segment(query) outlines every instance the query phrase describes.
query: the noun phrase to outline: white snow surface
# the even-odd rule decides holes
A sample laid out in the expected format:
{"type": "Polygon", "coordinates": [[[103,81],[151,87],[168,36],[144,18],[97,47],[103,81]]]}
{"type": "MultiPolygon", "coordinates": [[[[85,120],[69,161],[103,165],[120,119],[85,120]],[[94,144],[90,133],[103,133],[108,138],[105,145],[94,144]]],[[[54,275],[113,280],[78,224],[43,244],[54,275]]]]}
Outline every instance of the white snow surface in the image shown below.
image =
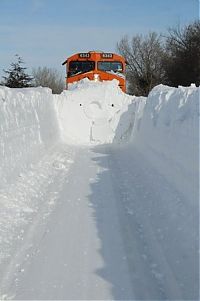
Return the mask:
{"type": "Polygon", "coordinates": [[[23,168],[27,169],[30,163],[37,161],[40,156],[40,152],[45,150],[53,145],[59,138],[59,132],[58,121],[55,112],[55,104],[53,101],[51,90],[47,88],[42,88],[14,89],[10,89],[6,87],[1,87],[0,90],[0,176],[1,180],[0,184],[0,188],[5,184],[9,184],[20,175],[23,168]]]}
{"type": "Polygon", "coordinates": [[[4,87],[0,87],[0,239],[0,299],[35,300],[44,299],[119,300],[197,300],[199,291],[198,268],[198,229],[199,209],[198,205],[199,165],[199,90],[196,86],[174,88],[161,85],[155,87],[147,98],[126,95],[119,89],[117,81],[99,83],[84,80],[73,85],[60,95],[52,95],[51,90],[46,88],[11,89],[4,87]]]}
{"type": "Polygon", "coordinates": [[[70,86],[70,90],[63,92],[61,95],[57,96],[57,107],[60,124],[62,131],[62,137],[64,141],[69,143],[69,141],[73,144],[100,144],[111,143],[115,139],[120,140],[125,139],[134,119],[133,115],[134,113],[131,105],[135,98],[124,93],[121,90],[118,86],[118,81],[114,80],[111,82],[93,82],[85,79],[70,86]],[[126,118],[120,124],[119,121],[123,114],[126,114],[126,118]]]}
{"type": "Polygon", "coordinates": [[[144,154],[159,171],[163,175],[192,202],[198,198],[199,168],[199,112],[200,88],[196,88],[195,86],[174,88],[166,86],[160,85],[153,89],[145,101],[137,101],[135,115],[134,127],[132,131],[131,141],[136,146],[138,150],[144,154]]]}

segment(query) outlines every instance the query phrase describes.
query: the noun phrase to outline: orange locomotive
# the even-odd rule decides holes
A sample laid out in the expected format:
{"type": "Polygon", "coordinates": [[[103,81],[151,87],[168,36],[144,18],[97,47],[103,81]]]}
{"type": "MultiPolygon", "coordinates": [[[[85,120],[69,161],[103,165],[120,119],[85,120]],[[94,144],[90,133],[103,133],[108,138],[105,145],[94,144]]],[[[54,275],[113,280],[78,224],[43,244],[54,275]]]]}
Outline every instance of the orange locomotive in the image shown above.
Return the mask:
{"type": "Polygon", "coordinates": [[[66,60],[62,65],[66,65],[67,72],[66,81],[66,88],[68,84],[76,82],[84,78],[87,78],[91,80],[98,81],[118,79],[120,88],[125,92],[126,91],[125,70],[125,60],[122,56],[112,53],[107,53],[96,51],[91,51],[87,53],[78,53],[73,55],[66,60]]]}

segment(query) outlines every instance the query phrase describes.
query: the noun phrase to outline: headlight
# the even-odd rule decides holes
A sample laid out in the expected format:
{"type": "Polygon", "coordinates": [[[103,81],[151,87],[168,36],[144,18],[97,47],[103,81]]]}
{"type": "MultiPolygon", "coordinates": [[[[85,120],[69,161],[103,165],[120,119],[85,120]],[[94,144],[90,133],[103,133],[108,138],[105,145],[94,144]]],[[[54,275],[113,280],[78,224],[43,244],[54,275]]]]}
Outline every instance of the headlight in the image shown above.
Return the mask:
{"type": "Polygon", "coordinates": [[[99,74],[94,74],[94,81],[99,81],[100,79],[99,74]]]}

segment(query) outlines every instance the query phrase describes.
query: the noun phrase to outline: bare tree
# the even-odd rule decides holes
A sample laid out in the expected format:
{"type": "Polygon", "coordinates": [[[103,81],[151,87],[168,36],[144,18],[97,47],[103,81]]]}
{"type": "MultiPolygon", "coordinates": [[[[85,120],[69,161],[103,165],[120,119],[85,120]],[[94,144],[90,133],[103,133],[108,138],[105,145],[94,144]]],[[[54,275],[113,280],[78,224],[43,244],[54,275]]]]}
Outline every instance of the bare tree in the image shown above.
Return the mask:
{"type": "Polygon", "coordinates": [[[117,48],[120,54],[124,56],[128,64],[127,68],[128,92],[132,94],[138,95],[142,95],[146,96],[153,87],[158,84],[164,81],[164,74],[162,66],[162,61],[164,53],[163,46],[162,47],[161,37],[157,35],[157,33],[153,32],[146,35],[148,36],[136,35],[130,41],[127,36],[123,37],[119,43],[117,44],[117,48]]]}
{"type": "Polygon", "coordinates": [[[45,67],[38,67],[37,69],[33,69],[33,72],[32,72],[34,79],[34,86],[39,87],[37,86],[47,87],[51,88],[53,94],[60,94],[64,89],[64,82],[63,78],[56,69],[45,67]]]}
{"type": "Polygon", "coordinates": [[[200,83],[200,20],[182,28],[178,27],[169,29],[169,33],[166,39],[166,55],[163,64],[165,69],[167,81],[168,85],[176,86],[180,85],[187,86],[194,82],[198,86],[200,83]]]}

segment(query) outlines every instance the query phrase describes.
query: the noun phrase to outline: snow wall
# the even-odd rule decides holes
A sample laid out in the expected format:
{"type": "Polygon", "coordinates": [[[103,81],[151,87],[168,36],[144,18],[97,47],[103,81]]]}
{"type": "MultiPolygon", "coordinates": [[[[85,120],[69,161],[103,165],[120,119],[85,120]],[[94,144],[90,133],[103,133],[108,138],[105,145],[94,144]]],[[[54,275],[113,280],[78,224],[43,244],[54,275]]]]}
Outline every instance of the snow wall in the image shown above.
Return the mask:
{"type": "Polygon", "coordinates": [[[198,199],[199,187],[199,107],[200,89],[195,86],[174,88],[166,86],[160,85],[153,89],[145,101],[136,101],[135,106],[135,115],[134,126],[132,131],[131,140],[132,145],[138,149],[167,180],[189,199],[193,202],[198,199]]]}
{"type": "Polygon", "coordinates": [[[10,89],[6,87],[0,87],[0,179],[1,177],[0,188],[6,184],[10,184],[17,179],[22,171],[28,169],[31,163],[33,163],[39,160],[40,156],[44,155],[46,149],[53,146],[59,138],[59,130],[57,118],[55,111],[55,104],[52,95],[51,90],[47,88],[42,88],[10,89]]]}
{"type": "Polygon", "coordinates": [[[96,83],[87,80],[71,86],[70,91],[65,91],[60,95],[53,95],[49,89],[45,88],[13,89],[0,87],[0,127],[1,131],[0,142],[0,168],[1,184],[12,182],[20,173],[23,168],[28,168],[32,161],[37,161],[47,148],[52,147],[60,141],[67,143],[80,144],[119,143],[129,142],[128,146],[131,152],[136,147],[167,179],[188,197],[196,197],[198,193],[198,151],[199,89],[194,86],[174,88],[160,85],[154,88],[148,98],[130,96],[123,93],[118,87],[116,81],[100,83],[96,83]]]}
{"type": "Polygon", "coordinates": [[[130,132],[133,126],[134,118],[134,106],[131,105],[136,97],[128,95],[122,92],[118,85],[118,81],[114,80],[111,82],[101,82],[103,83],[89,81],[87,78],[70,86],[68,91],[63,92],[61,95],[57,96],[57,108],[62,135],[62,139],[66,142],[76,144],[101,144],[112,143],[114,140],[119,141],[130,135],[130,132]],[[124,114],[127,118],[121,119],[124,114]]]}

